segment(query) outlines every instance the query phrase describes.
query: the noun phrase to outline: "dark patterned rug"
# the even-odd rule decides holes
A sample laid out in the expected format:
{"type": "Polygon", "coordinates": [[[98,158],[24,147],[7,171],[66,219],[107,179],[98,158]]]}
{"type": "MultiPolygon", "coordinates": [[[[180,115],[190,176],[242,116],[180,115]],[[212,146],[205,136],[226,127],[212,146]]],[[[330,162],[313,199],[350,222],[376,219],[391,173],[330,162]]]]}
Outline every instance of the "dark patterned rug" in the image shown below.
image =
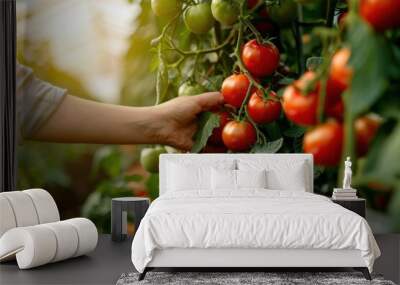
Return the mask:
{"type": "Polygon", "coordinates": [[[384,280],[382,276],[378,275],[372,275],[373,281],[366,280],[361,273],[357,272],[148,272],[144,280],[138,281],[139,273],[132,273],[122,274],[116,285],[134,285],[138,284],[143,285],[150,284],[165,285],[163,284],[175,285],[198,284],[227,285],[244,285],[249,284],[253,285],[257,284],[276,285],[318,284],[331,285],[344,285],[348,284],[355,285],[361,284],[376,285],[396,285],[392,281],[384,280]]]}

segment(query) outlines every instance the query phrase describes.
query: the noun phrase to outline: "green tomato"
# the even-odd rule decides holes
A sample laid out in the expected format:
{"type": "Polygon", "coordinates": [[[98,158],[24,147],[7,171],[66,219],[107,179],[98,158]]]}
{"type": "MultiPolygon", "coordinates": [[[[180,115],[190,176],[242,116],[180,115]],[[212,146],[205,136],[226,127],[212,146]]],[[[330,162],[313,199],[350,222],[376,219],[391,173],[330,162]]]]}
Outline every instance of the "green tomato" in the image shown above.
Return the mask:
{"type": "Polygon", "coordinates": [[[181,1],[179,0],[151,0],[151,6],[154,13],[156,15],[160,17],[166,17],[171,18],[179,13],[181,9],[181,1]]]}
{"type": "Polygon", "coordinates": [[[187,9],[184,14],[184,22],[188,30],[196,34],[202,34],[206,33],[213,27],[214,23],[214,19],[212,15],[210,3],[204,1],[203,3],[192,6],[187,9]]]}
{"type": "Polygon", "coordinates": [[[239,12],[239,7],[237,3],[237,2],[230,0],[212,0],[211,7],[212,14],[216,20],[220,22],[222,24],[228,26],[230,26],[236,22],[238,18],[239,12]]]}
{"type": "Polygon", "coordinates": [[[268,13],[271,19],[280,26],[283,27],[289,27],[294,20],[296,19],[297,15],[297,3],[293,0],[280,0],[280,4],[271,6],[268,7],[268,13]]]}
{"type": "Polygon", "coordinates": [[[178,92],[178,96],[188,96],[197,95],[202,93],[205,91],[203,87],[201,85],[188,83],[189,82],[185,82],[179,87],[178,92]]]}
{"type": "Polygon", "coordinates": [[[159,155],[163,153],[166,153],[166,149],[163,147],[157,147],[153,148],[145,148],[141,151],[140,160],[141,164],[145,170],[151,173],[158,173],[159,169],[159,155]]]}

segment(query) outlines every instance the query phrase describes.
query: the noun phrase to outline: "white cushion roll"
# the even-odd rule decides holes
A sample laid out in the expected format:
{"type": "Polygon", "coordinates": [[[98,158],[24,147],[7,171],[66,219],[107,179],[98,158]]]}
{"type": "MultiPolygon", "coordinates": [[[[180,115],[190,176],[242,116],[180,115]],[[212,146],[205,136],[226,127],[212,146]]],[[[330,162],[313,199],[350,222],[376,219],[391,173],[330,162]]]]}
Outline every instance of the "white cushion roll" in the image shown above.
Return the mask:
{"type": "Polygon", "coordinates": [[[97,245],[98,238],[98,234],[97,229],[93,222],[88,219],[84,218],[75,218],[63,221],[72,225],[76,230],[78,234],[78,248],[74,256],[74,257],[82,255],[87,253],[95,249],[97,245]]]}
{"type": "Polygon", "coordinates": [[[0,193],[0,238],[6,232],[10,229],[14,228],[17,226],[13,210],[11,206],[9,201],[0,193]]]}
{"type": "Polygon", "coordinates": [[[21,192],[28,194],[32,200],[36,209],[37,215],[38,213],[39,224],[55,222],[60,220],[59,212],[56,204],[52,196],[46,191],[42,189],[28,189],[21,192]]]}
{"type": "Polygon", "coordinates": [[[35,225],[37,226],[21,227],[12,229],[6,232],[0,239],[0,260],[1,260],[16,254],[17,263],[20,269],[26,269],[39,266],[51,262],[55,255],[57,246],[56,237],[53,231],[50,229],[41,225],[35,225]]]}
{"type": "Polygon", "coordinates": [[[64,221],[60,221],[62,222],[57,222],[40,225],[46,227],[52,230],[56,237],[57,246],[56,250],[56,254],[51,262],[55,262],[59,261],[73,257],[77,250],[78,246],[78,235],[75,229],[71,224],[64,221]]]}
{"type": "Polygon", "coordinates": [[[38,216],[37,212],[32,200],[29,195],[21,191],[13,191],[9,192],[4,192],[0,194],[9,201],[14,213],[17,227],[22,227],[35,225],[39,223],[38,216]]]}

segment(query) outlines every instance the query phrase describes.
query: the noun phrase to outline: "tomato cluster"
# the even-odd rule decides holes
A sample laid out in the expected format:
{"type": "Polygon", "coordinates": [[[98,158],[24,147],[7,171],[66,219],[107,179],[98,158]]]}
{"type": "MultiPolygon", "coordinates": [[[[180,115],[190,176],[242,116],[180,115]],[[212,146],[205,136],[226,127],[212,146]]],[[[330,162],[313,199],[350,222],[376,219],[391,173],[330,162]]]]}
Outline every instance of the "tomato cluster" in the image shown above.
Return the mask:
{"type": "MultiPolygon", "coordinates": [[[[278,97],[275,92],[266,87],[265,92],[254,87],[250,87],[252,84],[248,74],[238,73],[230,76],[225,79],[222,84],[221,90],[225,103],[232,107],[235,111],[247,109],[248,118],[241,118],[239,113],[233,116],[228,123],[224,112],[220,114],[220,127],[214,131],[209,141],[211,144],[216,144],[222,140],[223,144],[230,150],[235,151],[246,151],[257,142],[257,134],[255,124],[264,124],[272,122],[279,118],[281,111],[281,104],[278,97]]],[[[246,69],[256,82],[260,82],[260,78],[272,75],[278,69],[280,56],[279,51],[273,43],[268,42],[264,43],[260,43],[255,40],[249,40],[243,47],[241,53],[241,60],[246,69]]]]}
{"type": "MultiPolygon", "coordinates": [[[[343,126],[342,122],[344,109],[342,94],[349,87],[352,77],[352,70],[348,63],[351,54],[349,49],[344,48],[335,53],[331,62],[325,90],[322,89],[320,80],[314,72],[309,71],[302,75],[302,77],[286,88],[284,92],[282,105],[287,118],[298,125],[309,126],[316,126],[305,134],[304,139],[303,148],[305,152],[313,154],[315,163],[320,165],[329,166],[333,166],[338,164],[341,158],[342,153],[343,135],[343,126]],[[323,109],[325,116],[332,118],[325,123],[318,125],[318,113],[319,101],[323,90],[325,93],[325,99],[323,109]]],[[[362,156],[366,154],[370,143],[376,132],[379,126],[380,121],[374,117],[366,116],[357,119],[355,123],[356,141],[356,148],[358,156],[362,156]]]]}
{"type": "MultiPolygon", "coordinates": [[[[280,80],[285,77],[294,77],[282,66],[280,50],[286,50],[285,43],[279,39],[282,35],[281,31],[295,27],[301,21],[296,21],[299,6],[319,2],[314,0],[279,0],[273,6],[262,0],[247,0],[247,12],[243,11],[239,1],[222,0],[195,1],[188,4],[179,0],[151,0],[152,9],[157,16],[172,18],[182,12],[183,21],[188,31],[205,37],[215,25],[215,38],[224,31],[227,45],[237,46],[234,53],[237,60],[231,75],[225,78],[220,88],[225,102],[225,109],[216,112],[219,117],[219,127],[214,129],[203,152],[220,152],[228,150],[238,152],[248,151],[260,138],[265,139],[258,125],[271,123],[281,118],[284,125],[288,125],[285,118],[295,124],[308,128],[303,141],[304,152],[312,153],[317,164],[331,166],[338,164],[341,158],[344,138],[343,123],[345,107],[343,95],[350,85],[353,77],[353,70],[349,64],[351,50],[344,46],[334,54],[327,69],[322,72],[308,71],[287,86],[281,86],[288,80],[280,80]],[[237,40],[229,42],[228,29],[236,30],[237,40]],[[239,31],[248,31],[253,34],[249,37],[245,32],[242,38],[239,31]],[[285,87],[282,95],[278,96],[276,90],[285,87]]],[[[400,0],[360,0],[358,6],[359,14],[375,31],[380,32],[400,26],[400,18],[396,14],[400,9],[400,0]]],[[[355,121],[354,128],[356,136],[356,149],[358,156],[364,156],[380,124],[379,120],[370,116],[362,116],[355,121]]],[[[204,92],[206,88],[194,82],[182,84],[178,91],[178,96],[189,96],[204,92]]],[[[343,29],[351,19],[344,21],[348,9],[340,9],[341,14],[338,18],[339,29],[343,29]]],[[[225,48],[223,53],[219,53],[219,47],[224,46],[220,40],[217,54],[221,58],[229,54],[225,48]]],[[[186,52],[180,51],[181,55],[193,54],[190,47],[186,52]]],[[[213,67],[204,74],[220,69],[213,67]]],[[[302,71],[300,59],[297,68],[302,71]]],[[[294,65],[287,59],[286,64],[294,65]]]]}

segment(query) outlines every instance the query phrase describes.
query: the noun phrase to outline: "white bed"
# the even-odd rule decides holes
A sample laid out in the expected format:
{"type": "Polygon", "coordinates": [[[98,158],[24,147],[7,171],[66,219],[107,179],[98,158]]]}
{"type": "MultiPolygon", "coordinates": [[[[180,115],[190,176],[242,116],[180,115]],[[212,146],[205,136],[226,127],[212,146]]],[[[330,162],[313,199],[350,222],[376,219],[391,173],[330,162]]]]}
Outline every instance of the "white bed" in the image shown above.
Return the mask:
{"type": "MultiPolygon", "coordinates": [[[[132,245],[132,261],[137,270],[142,273],[141,280],[149,269],[157,267],[253,267],[349,267],[360,268],[368,279],[375,260],[381,254],[365,219],[319,195],[313,194],[313,163],[311,155],[303,154],[165,154],[160,157],[160,197],[154,201],[140,224],[132,245]],[[210,188],[206,181],[224,173],[236,173],[236,184],[253,185],[260,175],[260,169],[265,169],[267,185],[263,188],[254,187],[230,188],[228,186],[216,189],[215,181],[210,188]],[[239,182],[239,173],[246,174],[251,179],[241,178],[244,182],[239,182]],[[217,174],[209,174],[209,167],[213,167],[217,174]],[[190,172],[193,169],[199,169],[193,177],[190,172]],[[240,169],[235,172],[231,169],[240,169]]],[[[225,184],[223,178],[219,183],[225,184]]]]}

